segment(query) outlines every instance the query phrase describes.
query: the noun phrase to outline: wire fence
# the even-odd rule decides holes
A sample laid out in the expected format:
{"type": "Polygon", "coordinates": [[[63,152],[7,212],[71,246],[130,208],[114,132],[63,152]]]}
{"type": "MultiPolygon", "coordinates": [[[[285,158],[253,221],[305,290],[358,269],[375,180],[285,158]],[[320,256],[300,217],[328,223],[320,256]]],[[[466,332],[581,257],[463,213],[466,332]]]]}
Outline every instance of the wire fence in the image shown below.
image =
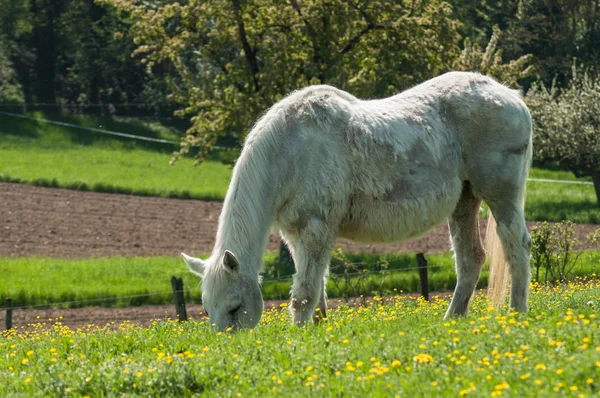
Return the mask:
{"type": "MultiPolygon", "coordinates": [[[[140,141],[144,141],[163,144],[167,144],[173,146],[181,146],[181,141],[162,139],[125,133],[99,128],[78,125],[71,123],[64,122],[42,118],[29,116],[22,114],[4,111],[0,111],[0,115],[9,116],[31,121],[39,122],[86,131],[113,136],[117,136],[122,138],[126,138],[140,141]]],[[[213,150],[218,150],[223,151],[231,148],[215,145],[210,148],[213,150]]]]}
{"type": "MultiPolygon", "coordinates": [[[[12,306],[12,310],[24,310],[48,308],[82,307],[82,303],[86,305],[127,299],[148,297],[173,294],[173,290],[140,294],[104,297],[92,299],[64,301],[40,304],[32,305],[12,306]]],[[[361,271],[355,271],[344,273],[345,276],[353,277],[361,275],[372,275],[391,274],[401,272],[414,272],[418,271],[418,267],[409,267],[405,268],[394,269],[368,270],[367,272],[361,271]]],[[[276,278],[262,279],[263,286],[273,283],[292,281],[293,275],[276,278]]],[[[349,263],[348,265],[367,267],[379,266],[383,264],[382,262],[375,262],[373,263],[349,263]]],[[[429,265],[425,267],[427,270],[445,268],[454,266],[453,264],[429,265]]],[[[189,288],[181,290],[185,293],[193,294],[197,290],[189,288]]],[[[330,277],[335,277],[335,274],[330,274],[330,277]]],[[[7,308],[3,307],[0,310],[4,310],[7,308]]]]}

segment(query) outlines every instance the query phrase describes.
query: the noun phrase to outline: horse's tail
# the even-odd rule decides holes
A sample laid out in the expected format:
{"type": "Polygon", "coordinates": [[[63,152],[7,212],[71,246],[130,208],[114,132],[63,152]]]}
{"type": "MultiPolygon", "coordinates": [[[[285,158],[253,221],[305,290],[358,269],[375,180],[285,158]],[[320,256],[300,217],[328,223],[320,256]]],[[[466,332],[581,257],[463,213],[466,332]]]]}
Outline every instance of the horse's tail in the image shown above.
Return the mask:
{"type": "MultiPolygon", "coordinates": [[[[489,211],[485,242],[485,249],[490,258],[488,286],[488,294],[495,308],[500,308],[504,304],[510,273],[510,269],[499,237],[497,233],[497,226],[496,221],[491,211],[489,211]]],[[[532,144],[530,140],[528,147],[525,161],[525,165],[521,179],[520,200],[522,209],[524,210],[526,194],[526,183],[531,163],[532,151],[532,144]]]]}

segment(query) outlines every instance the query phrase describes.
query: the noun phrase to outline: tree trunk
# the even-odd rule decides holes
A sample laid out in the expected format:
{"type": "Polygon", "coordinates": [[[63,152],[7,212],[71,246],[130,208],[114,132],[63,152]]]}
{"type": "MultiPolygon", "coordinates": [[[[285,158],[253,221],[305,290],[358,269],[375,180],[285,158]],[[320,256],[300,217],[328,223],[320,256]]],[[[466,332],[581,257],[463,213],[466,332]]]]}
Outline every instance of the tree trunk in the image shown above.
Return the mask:
{"type": "Polygon", "coordinates": [[[596,195],[597,199],[597,203],[600,207],[600,171],[596,171],[592,174],[592,178],[596,195]]]}

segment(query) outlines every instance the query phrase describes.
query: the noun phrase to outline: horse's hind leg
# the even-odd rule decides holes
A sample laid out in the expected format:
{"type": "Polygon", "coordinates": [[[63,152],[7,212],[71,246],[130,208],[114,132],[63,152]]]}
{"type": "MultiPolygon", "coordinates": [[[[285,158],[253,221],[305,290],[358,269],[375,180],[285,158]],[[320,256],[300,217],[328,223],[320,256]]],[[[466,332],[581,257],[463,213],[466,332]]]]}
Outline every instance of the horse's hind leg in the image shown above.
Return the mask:
{"type": "Polygon", "coordinates": [[[470,183],[465,182],[459,201],[449,220],[449,224],[456,265],[457,283],[451,303],[445,317],[447,318],[453,315],[467,315],[468,307],[479,277],[481,268],[486,259],[479,233],[478,216],[481,200],[473,195],[470,183]]]}
{"type": "Polygon", "coordinates": [[[290,236],[290,244],[296,268],[296,272],[293,277],[293,282],[291,292],[291,301],[290,310],[293,322],[299,324],[303,324],[326,317],[325,281],[333,247],[335,242],[335,238],[327,224],[319,219],[313,218],[307,222],[306,227],[296,236],[290,236]],[[318,314],[314,313],[318,305],[319,309],[318,314]]]}

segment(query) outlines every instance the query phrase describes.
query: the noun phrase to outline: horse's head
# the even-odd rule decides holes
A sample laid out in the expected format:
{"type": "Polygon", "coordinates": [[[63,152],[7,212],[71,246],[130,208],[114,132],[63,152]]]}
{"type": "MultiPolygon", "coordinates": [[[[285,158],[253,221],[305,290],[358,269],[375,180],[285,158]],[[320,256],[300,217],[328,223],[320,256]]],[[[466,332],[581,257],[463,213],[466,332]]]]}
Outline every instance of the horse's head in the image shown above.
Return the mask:
{"type": "Polygon", "coordinates": [[[205,261],[181,253],[191,271],[202,278],[202,299],[203,305],[209,316],[211,324],[215,324],[218,330],[246,328],[254,328],[258,323],[261,317],[264,305],[258,279],[251,279],[240,272],[240,265],[234,254],[226,250],[223,255],[218,258],[212,257],[205,261]]]}

